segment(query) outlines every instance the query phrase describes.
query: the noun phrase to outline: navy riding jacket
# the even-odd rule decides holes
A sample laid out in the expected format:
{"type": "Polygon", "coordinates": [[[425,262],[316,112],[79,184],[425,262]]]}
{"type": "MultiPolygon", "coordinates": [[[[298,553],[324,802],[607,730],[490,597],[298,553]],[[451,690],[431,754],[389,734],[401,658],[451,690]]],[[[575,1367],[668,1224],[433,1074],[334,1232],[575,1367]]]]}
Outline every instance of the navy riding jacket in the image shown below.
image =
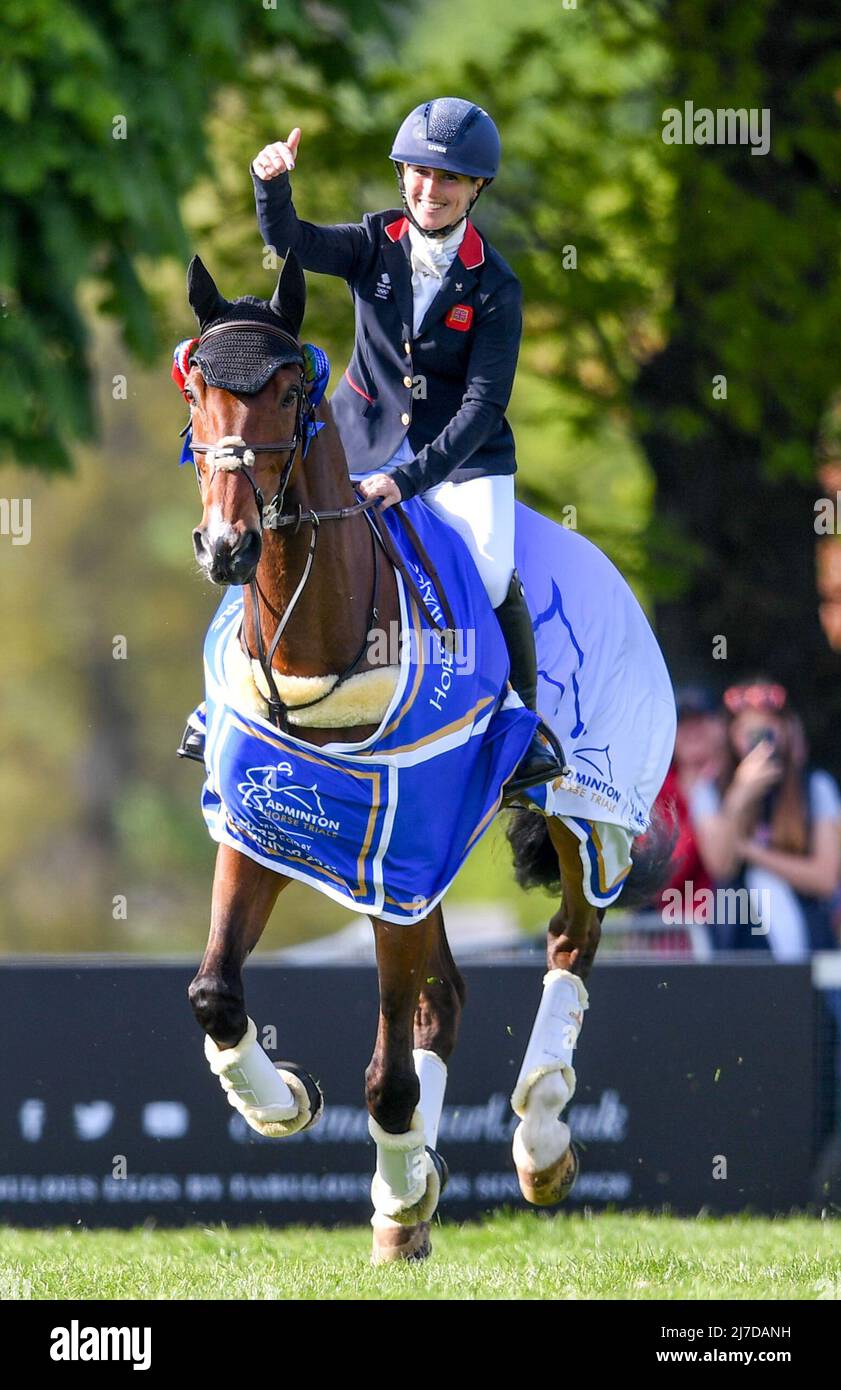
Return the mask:
{"type": "Polygon", "coordinates": [[[514,272],[468,220],[462,243],[414,337],[409,220],[396,209],[364,215],[363,222],[321,226],[299,219],[293,206],[288,172],[265,182],[252,171],[259,227],[265,243],[283,256],[293,248],[305,269],[345,278],[355,303],[355,342],[352,360],[330,401],[352,473],[362,473],[385,466],[407,436],[414,460],[390,470],[405,499],[449,479],[458,483],[479,476],[515,473],[515,441],[505,414],[514,380],[522,329],[521,286],[514,272]]]}

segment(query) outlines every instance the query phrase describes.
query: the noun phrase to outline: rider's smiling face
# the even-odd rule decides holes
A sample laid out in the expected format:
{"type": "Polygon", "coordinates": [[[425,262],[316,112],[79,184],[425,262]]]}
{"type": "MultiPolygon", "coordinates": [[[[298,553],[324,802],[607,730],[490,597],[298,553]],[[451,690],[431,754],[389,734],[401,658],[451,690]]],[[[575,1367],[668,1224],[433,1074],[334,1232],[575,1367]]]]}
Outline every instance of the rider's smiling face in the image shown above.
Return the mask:
{"type": "Polygon", "coordinates": [[[446,226],[463,216],[475,192],[482,185],[483,180],[423,165],[405,164],[404,169],[404,183],[407,201],[413,215],[422,227],[432,230],[446,226]]]}

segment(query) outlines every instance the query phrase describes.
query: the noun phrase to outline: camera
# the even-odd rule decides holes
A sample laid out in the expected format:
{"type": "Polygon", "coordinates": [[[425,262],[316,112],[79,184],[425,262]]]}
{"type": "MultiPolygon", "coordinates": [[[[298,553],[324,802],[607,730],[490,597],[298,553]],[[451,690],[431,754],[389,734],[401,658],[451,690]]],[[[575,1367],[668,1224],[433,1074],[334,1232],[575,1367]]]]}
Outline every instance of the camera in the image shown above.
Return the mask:
{"type": "Polygon", "coordinates": [[[765,743],[769,744],[772,750],[773,757],[775,761],[781,761],[781,756],[778,744],[777,732],[772,727],[757,727],[750,735],[748,740],[749,746],[749,751],[751,751],[760,744],[765,743]]]}

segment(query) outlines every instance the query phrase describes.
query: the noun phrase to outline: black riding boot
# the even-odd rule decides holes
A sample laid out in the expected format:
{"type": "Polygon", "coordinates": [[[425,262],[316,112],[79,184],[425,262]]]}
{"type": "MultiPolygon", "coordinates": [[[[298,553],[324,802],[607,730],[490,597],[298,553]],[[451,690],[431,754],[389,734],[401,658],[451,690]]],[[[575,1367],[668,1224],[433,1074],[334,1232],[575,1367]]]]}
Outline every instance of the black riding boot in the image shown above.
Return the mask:
{"type": "MultiPolygon", "coordinates": [[[[537,711],[537,663],[533,630],[519,575],[515,569],[505,600],[494,610],[504,637],[510,660],[510,682],[525,706],[532,711],[537,711]]],[[[541,727],[546,730],[542,720],[520,763],[506,786],[505,799],[530,787],[544,784],[561,775],[564,765],[557,742],[548,730],[541,735],[541,727]]]]}

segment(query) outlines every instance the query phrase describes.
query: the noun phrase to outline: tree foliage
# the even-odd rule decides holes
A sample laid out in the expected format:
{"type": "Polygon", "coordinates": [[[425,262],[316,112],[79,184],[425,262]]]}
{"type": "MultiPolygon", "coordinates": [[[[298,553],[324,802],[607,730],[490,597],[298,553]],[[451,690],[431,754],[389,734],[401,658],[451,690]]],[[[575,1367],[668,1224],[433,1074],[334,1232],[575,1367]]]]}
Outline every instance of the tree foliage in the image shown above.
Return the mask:
{"type": "Polygon", "coordinates": [[[818,0],[792,7],[777,0],[755,0],[749,7],[673,0],[666,13],[670,79],[668,105],[702,108],[753,108],[770,113],[770,149],[759,156],[737,143],[663,147],[677,188],[668,269],[673,291],[666,342],[644,365],[633,392],[635,428],[645,447],[656,481],[656,524],[694,547],[693,563],[684,567],[683,592],[657,608],[658,628],[676,679],[702,678],[718,685],[753,671],[770,669],[788,685],[805,717],[814,755],[841,771],[837,734],[841,664],[819,624],[813,501],[817,490],[816,445],[840,373],[835,342],[841,306],[837,199],[841,180],[841,53],[835,16],[818,0]],[[726,638],[726,664],[713,660],[714,642],[726,638]],[[713,388],[724,380],[726,396],[713,388]]]}
{"type": "Polygon", "coordinates": [[[306,69],[330,90],[351,79],[359,65],[357,36],[384,24],[379,0],[342,0],[330,7],[278,0],[271,7],[223,0],[153,0],[140,6],[132,0],[99,0],[93,5],[66,0],[6,0],[3,9],[0,72],[0,450],[3,456],[46,469],[68,468],[71,442],[93,433],[89,331],[80,304],[79,287],[89,277],[97,282],[99,310],[116,318],[128,348],[147,361],[162,347],[142,272],[144,264],[168,256],[186,260],[189,249],[179,202],[201,174],[209,174],[208,118],[226,85],[277,84],[287,72],[306,69]]]}

